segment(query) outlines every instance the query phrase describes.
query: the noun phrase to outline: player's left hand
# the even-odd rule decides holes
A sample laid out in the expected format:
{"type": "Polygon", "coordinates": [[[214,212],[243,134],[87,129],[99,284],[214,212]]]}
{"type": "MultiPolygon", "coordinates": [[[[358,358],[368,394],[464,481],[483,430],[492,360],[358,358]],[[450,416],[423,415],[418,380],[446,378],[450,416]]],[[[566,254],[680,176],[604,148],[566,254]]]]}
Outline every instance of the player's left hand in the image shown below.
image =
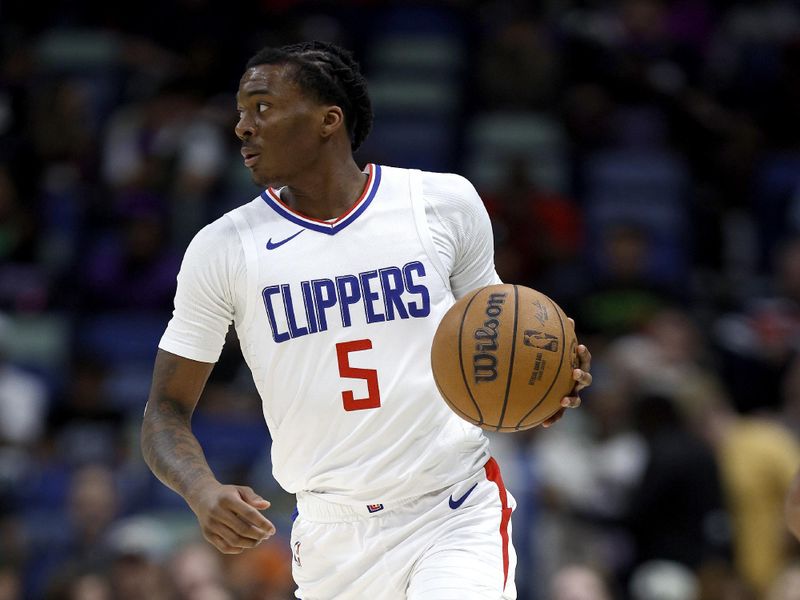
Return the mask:
{"type": "MultiPolygon", "coordinates": [[[[581,402],[579,392],[592,384],[592,376],[590,372],[591,362],[591,354],[585,345],[581,344],[577,346],[577,354],[579,361],[579,366],[573,370],[573,377],[576,383],[569,396],[564,397],[561,402],[562,408],[542,423],[542,426],[546,428],[551,426],[561,419],[567,408],[576,408],[580,406],[581,402]]],[[[570,318],[570,322],[574,325],[574,320],[570,318]]]]}

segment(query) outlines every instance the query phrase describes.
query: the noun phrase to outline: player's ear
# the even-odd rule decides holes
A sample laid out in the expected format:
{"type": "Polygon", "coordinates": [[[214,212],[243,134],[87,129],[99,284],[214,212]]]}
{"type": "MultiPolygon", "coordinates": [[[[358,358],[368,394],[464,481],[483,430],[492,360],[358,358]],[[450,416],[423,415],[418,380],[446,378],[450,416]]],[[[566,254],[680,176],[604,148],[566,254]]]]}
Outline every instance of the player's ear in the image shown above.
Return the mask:
{"type": "Polygon", "coordinates": [[[325,107],[324,111],[321,129],[321,134],[323,138],[328,138],[341,128],[344,126],[344,115],[342,109],[338,106],[332,105],[325,107]]]}

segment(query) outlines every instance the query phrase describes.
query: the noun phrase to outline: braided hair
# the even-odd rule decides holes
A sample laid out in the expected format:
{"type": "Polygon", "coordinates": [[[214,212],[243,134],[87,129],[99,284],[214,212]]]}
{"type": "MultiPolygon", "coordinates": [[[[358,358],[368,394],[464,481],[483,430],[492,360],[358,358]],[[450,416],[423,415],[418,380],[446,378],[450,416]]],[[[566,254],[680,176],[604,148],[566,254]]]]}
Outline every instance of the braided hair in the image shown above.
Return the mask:
{"type": "Polygon", "coordinates": [[[289,64],[294,66],[294,78],[303,90],[314,95],[319,102],[338,105],[342,110],[353,153],[357,150],[370,132],[373,120],[372,108],[365,79],[361,73],[358,63],[354,60],[350,52],[332,43],[313,41],[283,46],[278,48],[268,47],[264,48],[254,55],[246,64],[247,69],[264,64],[289,64]]]}

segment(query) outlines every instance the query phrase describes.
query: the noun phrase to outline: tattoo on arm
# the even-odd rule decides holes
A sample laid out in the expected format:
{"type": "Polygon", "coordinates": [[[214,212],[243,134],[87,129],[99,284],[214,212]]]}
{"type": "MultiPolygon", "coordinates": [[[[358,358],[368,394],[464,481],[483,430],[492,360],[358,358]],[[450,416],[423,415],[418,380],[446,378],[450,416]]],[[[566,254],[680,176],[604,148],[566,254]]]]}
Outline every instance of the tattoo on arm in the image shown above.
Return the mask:
{"type": "MultiPolygon", "coordinates": [[[[175,381],[177,377],[178,363],[177,359],[158,359],[156,365],[153,380],[153,386],[145,411],[142,429],[141,442],[142,451],[145,461],[156,476],[166,485],[186,498],[203,481],[214,480],[214,476],[206,460],[201,447],[191,429],[191,417],[196,401],[196,397],[190,401],[175,393],[175,381]]],[[[197,391],[197,397],[205,381],[204,377],[197,391]]]]}

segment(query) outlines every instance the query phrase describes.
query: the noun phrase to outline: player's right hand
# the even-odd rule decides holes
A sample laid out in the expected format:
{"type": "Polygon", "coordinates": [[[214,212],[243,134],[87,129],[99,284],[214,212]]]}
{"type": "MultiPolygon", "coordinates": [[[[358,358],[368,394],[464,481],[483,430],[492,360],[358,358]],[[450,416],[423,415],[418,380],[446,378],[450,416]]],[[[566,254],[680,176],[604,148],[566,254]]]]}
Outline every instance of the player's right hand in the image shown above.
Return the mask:
{"type": "Polygon", "coordinates": [[[204,538],[224,554],[239,554],[245,549],[254,547],[275,533],[275,526],[259,512],[268,508],[270,503],[258,495],[249,487],[214,483],[197,492],[187,503],[197,516],[204,538]]]}

